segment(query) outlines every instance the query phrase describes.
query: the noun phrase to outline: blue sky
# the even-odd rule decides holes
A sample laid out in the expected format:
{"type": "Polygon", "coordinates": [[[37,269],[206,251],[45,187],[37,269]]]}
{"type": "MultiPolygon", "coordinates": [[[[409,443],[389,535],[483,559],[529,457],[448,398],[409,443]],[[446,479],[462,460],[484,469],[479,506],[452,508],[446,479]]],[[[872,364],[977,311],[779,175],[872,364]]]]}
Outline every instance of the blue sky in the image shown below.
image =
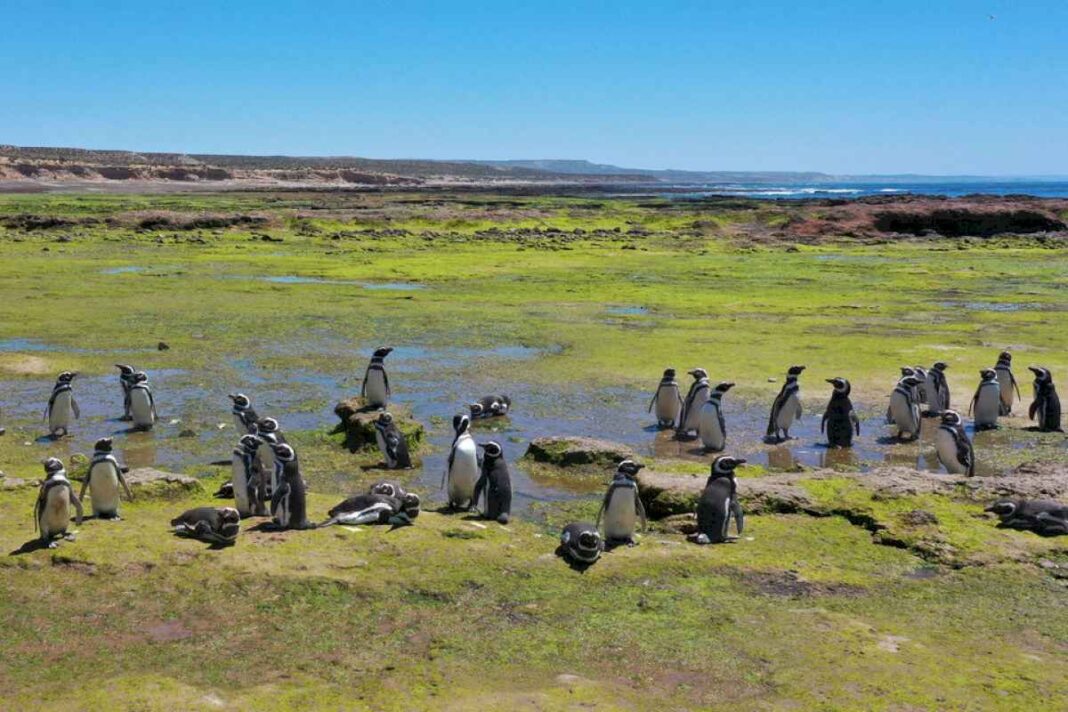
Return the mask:
{"type": "Polygon", "coordinates": [[[701,2],[361,2],[294,2],[235,0],[212,2],[67,2],[0,0],[0,143],[223,153],[442,158],[579,158],[634,167],[742,170],[820,170],[835,173],[895,173],[1068,174],[1068,3],[1064,0],[900,0],[896,2],[711,1],[701,2]]]}

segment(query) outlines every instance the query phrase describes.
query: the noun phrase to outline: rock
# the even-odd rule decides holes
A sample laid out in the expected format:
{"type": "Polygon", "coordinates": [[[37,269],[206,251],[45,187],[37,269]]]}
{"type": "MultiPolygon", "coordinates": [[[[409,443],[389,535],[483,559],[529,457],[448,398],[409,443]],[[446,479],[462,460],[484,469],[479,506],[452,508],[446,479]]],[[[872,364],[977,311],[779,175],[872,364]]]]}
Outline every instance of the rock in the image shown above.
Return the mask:
{"type": "MultiPolygon", "coordinates": [[[[749,514],[813,512],[817,509],[816,502],[795,482],[803,477],[812,477],[812,473],[798,474],[787,473],[756,478],[738,478],[738,492],[744,511],[749,514]]],[[[657,518],[692,513],[708,478],[704,475],[665,473],[654,470],[642,470],[637,477],[640,495],[650,517],[657,518]]]]}
{"type": "Polygon", "coordinates": [[[170,347],[166,342],[160,341],[157,345],[157,349],[160,351],[165,351],[170,349],[170,347]]]}
{"type": "MultiPolygon", "coordinates": [[[[335,407],[335,413],[341,421],[336,432],[344,432],[346,436],[345,445],[351,452],[377,447],[374,422],[383,410],[367,406],[362,397],[355,397],[340,402],[335,407]]],[[[410,408],[400,404],[392,404],[388,409],[398,427],[404,435],[409,450],[414,452],[422,442],[425,434],[424,426],[413,419],[410,408]]]]}
{"type": "Polygon", "coordinates": [[[636,456],[628,446],[612,442],[588,438],[574,437],[549,437],[532,440],[523,458],[558,467],[586,467],[609,468],[614,466],[624,459],[636,456]]]}
{"type": "Polygon", "coordinates": [[[195,430],[189,429],[184,429],[179,432],[178,438],[194,438],[198,436],[195,430]]]}
{"type": "Polygon", "coordinates": [[[151,468],[138,468],[130,471],[124,476],[134,494],[135,498],[145,497],[170,499],[183,497],[189,494],[204,492],[201,484],[196,478],[180,474],[167,472],[151,468]]]}
{"type": "Polygon", "coordinates": [[[902,516],[902,521],[911,526],[917,526],[936,525],[939,523],[937,518],[934,514],[924,510],[912,510],[902,516]]]}
{"type": "Polygon", "coordinates": [[[37,481],[5,476],[5,477],[0,478],[0,490],[12,490],[30,486],[35,486],[39,483],[37,481]]]}

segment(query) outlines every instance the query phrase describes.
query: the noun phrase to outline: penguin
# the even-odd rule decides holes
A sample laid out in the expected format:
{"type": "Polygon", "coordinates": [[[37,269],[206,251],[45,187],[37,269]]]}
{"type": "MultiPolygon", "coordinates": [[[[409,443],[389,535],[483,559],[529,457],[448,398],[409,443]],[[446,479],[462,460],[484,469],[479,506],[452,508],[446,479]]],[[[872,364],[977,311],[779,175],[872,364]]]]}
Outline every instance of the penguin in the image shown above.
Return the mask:
{"type": "Polygon", "coordinates": [[[296,453],[290,445],[283,443],[273,445],[275,466],[279,474],[275,478],[279,483],[271,497],[271,514],[275,526],[281,529],[309,529],[315,527],[306,518],[306,496],[304,482],[300,472],[296,453]]]}
{"type": "Polygon", "coordinates": [[[442,487],[447,493],[449,507],[453,509],[469,509],[475,505],[474,489],[480,475],[477,446],[469,431],[471,419],[465,415],[456,415],[453,419],[454,437],[443,476],[442,487]]]}
{"type": "Polygon", "coordinates": [[[746,463],[745,459],[723,456],[719,456],[713,461],[709,478],[697,504],[696,512],[698,533],[692,538],[694,542],[699,544],[722,543],[728,540],[730,519],[734,518],[738,537],[742,534],[744,527],[744,515],[737,496],[737,488],[734,470],[739,466],[746,463]]]}
{"type": "Polygon", "coordinates": [[[87,487],[91,490],[92,510],[95,517],[99,519],[120,519],[118,511],[120,502],[119,489],[121,485],[129,500],[134,498],[126,481],[121,467],[113,454],[113,438],[105,437],[96,441],[93,455],[86,478],[83,482],[78,498],[83,501],[87,487]]]}
{"type": "Polygon", "coordinates": [[[935,446],[938,459],[950,474],[963,474],[969,476],[975,476],[975,456],[973,444],[965,432],[960,414],[952,410],[943,411],[940,424],[935,434],[935,446]]]}
{"type": "Polygon", "coordinates": [[[647,519],[635,477],[645,465],[626,459],[619,463],[616,473],[604,496],[596,524],[599,529],[603,518],[606,547],[611,547],[623,543],[633,547],[637,543],[634,538],[637,522],[640,518],[643,531],[647,526],[647,519]]]}
{"type": "Polygon", "coordinates": [[[391,414],[383,411],[374,422],[377,443],[385,460],[385,464],[388,469],[405,469],[413,467],[411,461],[404,435],[396,425],[391,414]]]}
{"type": "Polygon", "coordinates": [[[921,396],[921,387],[923,384],[914,367],[908,366],[904,366],[900,368],[901,378],[909,377],[911,376],[916,377],[918,384],[912,388],[912,400],[919,405],[923,403],[921,396]]]}
{"type": "Polygon", "coordinates": [[[472,419],[496,417],[506,416],[510,410],[511,404],[511,397],[504,395],[492,395],[485,396],[476,401],[469,404],[469,407],[472,419]]]}
{"type": "Polygon", "coordinates": [[[130,410],[129,391],[133,383],[133,377],[136,372],[132,366],[125,364],[115,364],[115,366],[120,372],[120,384],[123,396],[124,409],[124,413],[120,420],[124,421],[128,421],[132,419],[130,410]]]}
{"type": "Polygon", "coordinates": [[[186,511],[170,521],[175,535],[192,538],[219,545],[231,545],[235,543],[240,529],[240,514],[235,508],[227,507],[199,507],[186,511]]]}
{"type": "Polygon", "coordinates": [[[1051,372],[1047,368],[1040,366],[1028,366],[1035,376],[1033,385],[1034,391],[1034,399],[1029,408],[1028,414],[1029,420],[1037,420],[1039,432],[1064,432],[1061,428],[1061,405],[1053,381],[1051,372]]]}
{"type": "Polygon", "coordinates": [[[997,422],[1001,408],[1001,402],[1000,398],[1001,390],[996,371],[992,368],[980,369],[981,381],[969,406],[969,415],[974,414],[974,423],[977,431],[994,429],[998,427],[997,422]]]}
{"type": "Polygon", "coordinates": [[[74,540],[74,535],[68,533],[71,505],[76,509],[76,524],[80,526],[83,518],[83,508],[80,500],[74,493],[73,488],[68,478],[62,462],[56,458],[49,458],[44,464],[46,478],[41,484],[34,509],[35,530],[39,532],[41,543],[49,548],[56,548],[55,537],[61,536],[70,541],[74,540]]]}
{"type": "Polygon", "coordinates": [[[766,432],[766,439],[778,442],[790,439],[788,431],[795,418],[800,421],[802,414],[800,395],[799,377],[806,367],[794,365],[788,370],[786,381],[773,403],[766,432]]]}
{"type": "Polygon", "coordinates": [[[909,440],[919,439],[921,426],[919,405],[913,399],[913,391],[919,380],[914,376],[904,376],[898,383],[891,395],[888,413],[889,421],[897,427],[897,437],[904,440],[907,434],[909,440]]]}
{"type": "Polygon", "coordinates": [[[709,397],[710,387],[707,372],[701,368],[696,368],[688,372],[695,380],[691,385],[684,403],[675,435],[680,439],[690,439],[693,433],[698,432],[699,426],[701,409],[709,397]]]}
{"type": "Polygon", "coordinates": [[[275,446],[286,443],[286,439],[280,429],[278,421],[273,418],[267,417],[256,421],[254,433],[260,442],[254,461],[254,471],[260,475],[257,479],[258,499],[267,504],[277,488],[281,472],[276,466],[275,457],[275,446]]]}
{"type": "Polygon", "coordinates": [[[860,421],[850,400],[851,384],[846,378],[837,377],[825,380],[833,387],[831,398],[821,421],[821,433],[826,432],[829,446],[842,448],[851,447],[854,434],[860,436],[860,421]]]}
{"type": "Polygon", "coordinates": [[[252,406],[250,398],[242,393],[228,395],[233,403],[232,412],[238,432],[253,433],[256,429],[255,425],[259,419],[258,414],[252,406]]]}
{"type": "Polygon", "coordinates": [[[1017,399],[1022,400],[1018,384],[1011,367],[1012,357],[1011,352],[1004,351],[999,354],[998,360],[994,368],[1000,388],[1000,415],[1005,416],[1011,415],[1014,401],[1014,391],[1017,399]]]}
{"type": "Polygon", "coordinates": [[[1068,534],[1068,507],[1062,507],[1060,510],[1039,512],[1036,516],[1036,525],[1035,532],[1043,536],[1055,536],[1068,534]]]}
{"type": "Polygon", "coordinates": [[[655,406],[658,425],[660,429],[676,428],[682,424],[680,418],[684,403],[681,396],[679,385],[676,379],[676,369],[667,367],[664,372],[661,380],[649,404],[648,412],[652,412],[655,406]]]}
{"type": "Polygon", "coordinates": [[[597,561],[604,550],[604,541],[595,525],[584,522],[577,522],[566,525],[561,532],[558,554],[579,565],[590,565],[597,561]]]}
{"type": "Polygon", "coordinates": [[[1008,528],[1020,530],[1028,530],[1048,536],[1068,533],[1068,506],[1049,500],[1000,500],[987,507],[984,511],[996,514],[1000,518],[999,528],[1008,528]]]}
{"type": "Polygon", "coordinates": [[[391,390],[387,373],[384,367],[384,360],[394,349],[388,346],[376,349],[367,368],[361,389],[361,395],[369,406],[385,408],[391,395],[391,390]]]}
{"type": "Polygon", "coordinates": [[[927,371],[927,379],[925,386],[928,408],[926,414],[930,416],[939,416],[943,410],[948,410],[951,406],[950,390],[944,373],[948,366],[945,362],[940,361],[933,364],[932,368],[927,371]]]}
{"type": "Polygon", "coordinates": [[[66,371],[58,376],[43,417],[49,422],[49,432],[54,439],[68,434],[73,419],[80,418],[80,410],[72,392],[72,382],[79,373],[66,371]]]}
{"type": "Polygon", "coordinates": [[[476,506],[484,494],[485,498],[484,518],[494,520],[503,525],[509,523],[512,494],[511,477],[500,444],[494,441],[479,445],[483,450],[481,474],[475,486],[473,500],[476,506]]]}
{"type": "Polygon", "coordinates": [[[151,430],[158,418],[154,398],[148,380],[147,374],[143,372],[137,372],[133,378],[133,382],[130,388],[129,395],[130,410],[134,427],[140,430],[151,430]]]}
{"type": "Polygon", "coordinates": [[[403,486],[399,482],[387,480],[380,480],[371,485],[368,490],[368,493],[372,494],[387,495],[402,500],[407,493],[403,486]]]}
{"type": "Polygon", "coordinates": [[[726,447],[726,430],[725,421],[722,411],[722,398],[735,384],[731,382],[722,382],[717,385],[701,408],[699,421],[698,434],[706,452],[721,451],[726,447]]]}
{"type": "Polygon", "coordinates": [[[413,524],[413,520],[420,514],[420,498],[413,493],[405,493],[402,497],[373,493],[353,495],[328,511],[329,518],[318,525],[319,528],[336,524],[349,525],[372,524],[389,524],[395,527],[413,524]]]}
{"type": "Polygon", "coordinates": [[[243,519],[256,514],[266,514],[266,502],[260,498],[259,488],[260,474],[257,468],[256,455],[263,442],[254,434],[244,434],[240,439],[232,454],[232,468],[231,491],[228,496],[234,497],[236,508],[243,519]]]}
{"type": "Polygon", "coordinates": [[[927,369],[920,365],[912,366],[913,373],[920,382],[917,388],[918,402],[922,404],[929,404],[926,386],[928,378],[927,369]]]}

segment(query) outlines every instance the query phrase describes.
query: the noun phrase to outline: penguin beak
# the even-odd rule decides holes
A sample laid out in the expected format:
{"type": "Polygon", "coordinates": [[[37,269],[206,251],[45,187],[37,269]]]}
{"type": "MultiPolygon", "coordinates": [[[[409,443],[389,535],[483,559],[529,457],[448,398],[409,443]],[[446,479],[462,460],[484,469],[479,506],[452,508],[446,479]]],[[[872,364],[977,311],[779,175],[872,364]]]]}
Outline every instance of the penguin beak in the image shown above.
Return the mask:
{"type": "Polygon", "coordinates": [[[743,458],[737,458],[736,461],[739,465],[746,464],[747,460],[743,458]]]}
{"type": "Polygon", "coordinates": [[[831,378],[827,379],[825,379],[825,383],[826,382],[833,385],[834,383],[835,385],[835,379],[831,378]]]}

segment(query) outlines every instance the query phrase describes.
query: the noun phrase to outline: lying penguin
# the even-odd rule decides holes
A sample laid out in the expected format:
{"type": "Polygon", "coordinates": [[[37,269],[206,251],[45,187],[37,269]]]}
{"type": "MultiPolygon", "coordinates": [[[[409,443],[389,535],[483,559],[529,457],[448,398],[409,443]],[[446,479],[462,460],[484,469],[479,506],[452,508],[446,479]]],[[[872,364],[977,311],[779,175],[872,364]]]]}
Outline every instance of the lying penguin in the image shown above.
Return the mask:
{"type": "Polygon", "coordinates": [[[333,525],[388,524],[395,527],[413,524],[413,520],[417,518],[420,512],[420,498],[415,494],[406,492],[399,496],[370,492],[349,497],[328,511],[329,518],[317,526],[322,527],[333,525]]]}
{"type": "Polygon", "coordinates": [[[737,535],[741,536],[744,526],[744,515],[737,496],[737,487],[734,470],[747,461],[744,459],[721,455],[713,461],[709,478],[697,504],[696,512],[698,532],[690,539],[695,543],[703,545],[713,543],[721,543],[729,540],[729,528],[731,517],[735,520],[737,535]]]}
{"type": "Polygon", "coordinates": [[[240,527],[240,514],[237,509],[230,507],[199,507],[185,511],[171,521],[174,533],[179,536],[193,538],[215,544],[228,545],[235,543],[240,527]]]}
{"type": "Polygon", "coordinates": [[[560,538],[560,545],[556,553],[578,565],[590,565],[598,560],[604,550],[604,542],[595,524],[583,522],[569,524],[563,528],[560,538]]]}
{"type": "Polygon", "coordinates": [[[1000,519],[999,527],[1031,531],[1043,536],[1054,536],[1068,534],[1068,506],[1049,500],[1000,500],[985,509],[985,511],[996,514],[1000,519]]]}
{"type": "Polygon", "coordinates": [[[507,415],[510,409],[512,401],[508,395],[489,395],[481,398],[469,405],[472,419],[488,418],[495,417],[502,417],[507,415]]]}

